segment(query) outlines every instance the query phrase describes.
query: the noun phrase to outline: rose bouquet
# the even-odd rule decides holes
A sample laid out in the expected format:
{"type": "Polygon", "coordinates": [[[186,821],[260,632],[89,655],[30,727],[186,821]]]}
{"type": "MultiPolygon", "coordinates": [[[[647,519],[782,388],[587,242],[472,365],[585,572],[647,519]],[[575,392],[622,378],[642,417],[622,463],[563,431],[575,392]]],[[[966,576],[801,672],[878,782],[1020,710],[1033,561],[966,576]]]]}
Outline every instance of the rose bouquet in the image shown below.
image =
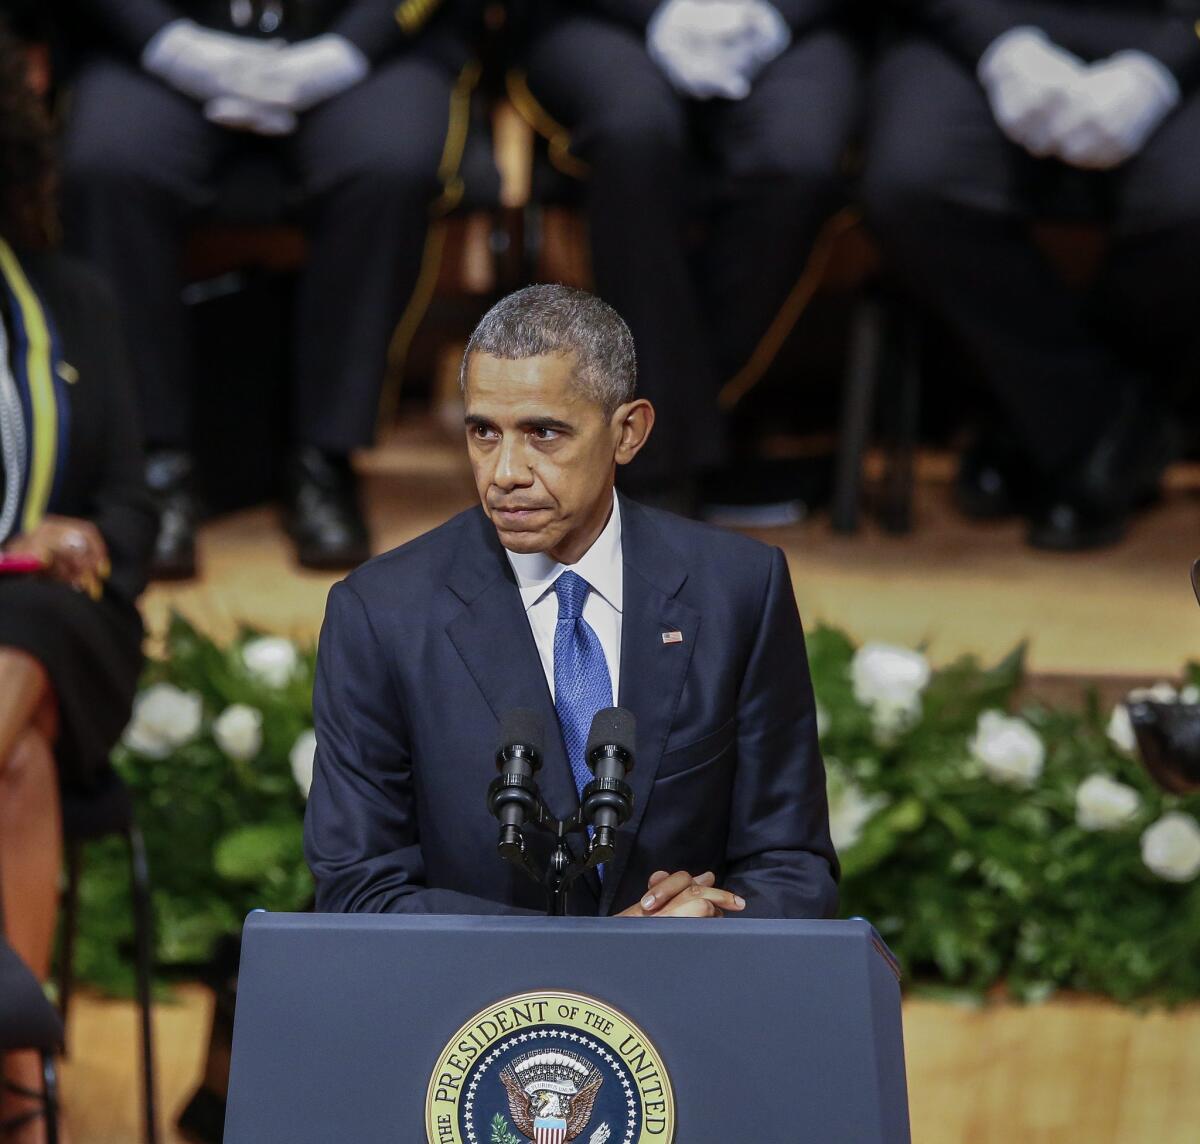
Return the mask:
{"type": "MultiPolygon", "coordinates": [[[[842,914],[869,917],[901,959],[908,982],[981,994],[1001,982],[1021,998],[1036,999],[1063,987],[1102,993],[1123,1001],[1200,999],[1200,797],[1166,797],[1151,783],[1133,756],[1132,731],[1123,705],[1104,713],[1092,696],[1077,710],[1032,706],[1011,715],[1024,672],[1021,648],[989,670],[969,659],[935,670],[921,653],[874,642],[858,648],[838,630],[817,628],[808,637],[819,729],[828,772],[831,826],[843,867],[842,914]]],[[[253,907],[302,910],[311,901],[312,883],[303,858],[301,824],[316,748],[310,703],[315,654],[284,639],[247,632],[222,648],[176,616],[170,626],[164,656],[151,665],[115,763],[133,788],[150,855],[161,965],[191,972],[253,907]]],[[[88,855],[77,967],[85,978],[114,989],[128,982],[125,954],[131,937],[124,860],[119,844],[101,843],[88,855]]],[[[1160,701],[1195,702],[1200,693],[1163,684],[1151,692],[1160,701]]]]}
{"type": "MultiPolygon", "coordinates": [[[[1134,744],[1123,703],[1108,715],[1090,695],[1080,710],[1052,710],[1038,705],[1009,716],[1024,673],[1021,648],[989,671],[968,658],[936,672],[915,652],[871,643],[857,649],[836,630],[817,629],[809,643],[830,791],[831,825],[843,866],[842,911],[873,920],[913,979],[978,994],[1001,982],[1022,999],[1038,999],[1061,987],[1104,993],[1119,1000],[1200,998],[1200,799],[1166,796],[1150,781],[1133,755],[1134,744]]],[[[1191,702],[1197,697],[1164,684],[1154,690],[1159,700],[1191,702]]]]}

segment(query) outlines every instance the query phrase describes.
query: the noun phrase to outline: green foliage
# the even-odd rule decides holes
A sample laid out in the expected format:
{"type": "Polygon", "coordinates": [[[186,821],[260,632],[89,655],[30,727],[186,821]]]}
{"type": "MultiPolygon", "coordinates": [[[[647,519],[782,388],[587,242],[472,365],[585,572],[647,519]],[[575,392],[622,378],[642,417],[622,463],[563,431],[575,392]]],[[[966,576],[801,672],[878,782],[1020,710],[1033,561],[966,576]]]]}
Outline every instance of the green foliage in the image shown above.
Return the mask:
{"type": "Polygon", "coordinates": [[[490,1127],[491,1129],[490,1144],[522,1144],[521,1140],[512,1131],[508,1121],[502,1114],[497,1113],[493,1116],[490,1127]]]}
{"type": "MultiPolygon", "coordinates": [[[[1091,991],[1130,1003],[1200,999],[1200,878],[1180,884],[1159,879],[1141,861],[1140,836],[1164,811],[1176,808],[1200,814],[1200,799],[1165,797],[1105,735],[1106,714],[1092,694],[1072,711],[1029,707],[1022,714],[1045,744],[1045,770],[1027,790],[996,783],[972,757],[969,743],[983,711],[1010,709],[1023,678],[1023,647],[989,670],[968,657],[935,672],[921,697],[921,716],[898,733],[876,736],[870,708],[856,699],[850,675],[856,648],[843,632],[820,627],[809,634],[809,664],[826,725],[822,738],[836,823],[848,798],[862,810],[841,845],[843,914],[869,917],[904,964],[907,982],[978,997],[1001,982],[1017,997],[1037,1000],[1060,988],[1091,991]],[[1114,830],[1089,832],[1076,823],[1076,790],[1084,779],[1100,772],[1137,790],[1141,805],[1134,819],[1114,830]]],[[[303,800],[288,758],[297,738],[310,727],[314,652],[301,652],[297,671],[278,689],[255,677],[242,658],[251,631],[222,648],[176,616],[170,626],[165,655],[147,669],[145,685],[166,682],[202,697],[204,714],[198,733],[159,760],[120,746],[114,760],[135,793],[151,860],[160,966],[194,972],[222,937],[237,933],[249,909],[303,910],[313,894],[300,840],[303,800]],[[225,755],[213,735],[213,722],[233,702],[262,712],[262,746],[253,758],[239,763],[225,755]]],[[[131,929],[125,856],[119,843],[108,841],[90,847],[82,889],[77,969],[83,978],[115,992],[129,990],[131,929]]],[[[492,1122],[492,1142],[516,1141],[501,1115],[492,1122]]]]}
{"type": "Polygon", "coordinates": [[[978,998],[1001,982],[1017,997],[1036,1001],[1061,988],[1101,993],[1123,1002],[1178,1002],[1200,997],[1200,879],[1181,884],[1163,880],[1143,865],[1140,834],[1167,809],[1200,813],[1200,799],[1165,796],[1138,765],[1110,742],[1094,694],[1075,711],[1031,706],[1021,713],[1045,744],[1045,770],[1026,790],[997,782],[971,757],[970,740],[984,710],[1010,710],[1023,676],[1023,647],[989,670],[966,658],[935,673],[923,694],[921,718],[888,742],[873,736],[870,709],[856,701],[849,677],[854,648],[841,633],[818,630],[811,638],[814,686],[827,722],[821,745],[831,777],[831,806],[846,787],[871,812],[840,848],[842,914],[870,918],[899,958],[910,984],[932,982],[978,998]],[[1141,803],[1135,818],[1114,830],[1085,830],[1076,822],[1076,791],[1083,780],[1098,772],[1136,789],[1141,803]]]}
{"type": "MultiPolygon", "coordinates": [[[[300,734],[310,727],[314,651],[300,651],[297,671],[280,689],[257,679],[244,664],[240,649],[259,632],[244,631],[229,647],[221,648],[177,615],[170,624],[164,657],[149,664],[143,685],[165,682],[203,697],[204,717],[199,734],[161,759],[150,758],[121,744],[113,760],[134,793],[148,852],[154,896],[158,965],[163,969],[192,971],[209,958],[218,939],[238,932],[250,909],[297,910],[309,906],[313,891],[301,844],[304,798],[293,777],[288,755],[300,734]],[[246,704],[262,712],[262,747],[253,758],[241,763],[226,756],[212,734],[213,721],[232,703],[246,704]]],[[[132,984],[129,956],[133,940],[126,859],[121,843],[108,840],[89,847],[82,884],[77,970],[82,979],[114,992],[128,992],[132,984]]]]}

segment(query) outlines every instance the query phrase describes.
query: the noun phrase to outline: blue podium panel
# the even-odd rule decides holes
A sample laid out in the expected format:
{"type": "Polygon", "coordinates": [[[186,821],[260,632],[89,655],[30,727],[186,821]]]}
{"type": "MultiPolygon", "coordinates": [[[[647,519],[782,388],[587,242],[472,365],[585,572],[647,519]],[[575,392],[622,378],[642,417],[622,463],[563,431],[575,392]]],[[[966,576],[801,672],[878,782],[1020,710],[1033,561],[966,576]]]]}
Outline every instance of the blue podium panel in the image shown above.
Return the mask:
{"type": "Polygon", "coordinates": [[[420,1144],[424,1142],[623,1144],[672,1139],[678,1144],[865,1144],[909,1141],[899,985],[891,957],[865,922],[336,915],[277,915],[251,914],[244,932],[225,1144],[420,1144]],[[577,1005],[553,1005],[545,996],[579,995],[577,1005]]]}

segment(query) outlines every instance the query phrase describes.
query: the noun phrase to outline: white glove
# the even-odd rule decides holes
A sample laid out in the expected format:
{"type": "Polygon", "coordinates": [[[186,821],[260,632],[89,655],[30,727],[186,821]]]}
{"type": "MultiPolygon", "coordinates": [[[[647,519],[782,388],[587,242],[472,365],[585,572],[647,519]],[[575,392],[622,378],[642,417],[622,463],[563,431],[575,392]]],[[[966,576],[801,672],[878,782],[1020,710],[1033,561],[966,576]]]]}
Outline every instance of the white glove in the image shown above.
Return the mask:
{"type": "Polygon", "coordinates": [[[1125,162],[1140,151],[1149,137],[1180,102],[1181,96],[1178,82],[1166,66],[1148,54],[1138,51],[1125,51],[1090,66],[1075,96],[1053,116],[1052,125],[1056,154],[1065,162],[1081,168],[1108,169],[1125,162]]]}
{"type": "Polygon", "coordinates": [[[766,0],[667,0],[655,12],[647,28],[647,50],[672,85],[684,95],[701,100],[713,98],[740,99],[747,97],[753,82],[764,66],[786,49],[792,36],[781,14],[766,0]]]}
{"type": "Polygon", "coordinates": [[[1086,68],[1082,60],[1054,44],[1038,28],[1020,27],[1000,35],[985,51],[978,65],[977,74],[986,92],[994,118],[1005,135],[1035,156],[1046,156],[1055,152],[1054,120],[1069,104],[1082,83],[1086,68]]]}
{"type": "Polygon", "coordinates": [[[206,101],[231,92],[231,84],[237,76],[255,68],[259,62],[278,51],[277,44],[205,29],[189,20],[181,19],[167,24],[148,43],[141,54],[141,63],[144,69],[182,93],[198,100],[206,101]]]}
{"type": "Polygon", "coordinates": [[[295,113],[302,112],[344,91],[359,82],[368,74],[370,65],[365,55],[345,37],[329,33],[283,47],[263,59],[236,80],[233,92],[252,102],[273,106],[295,113]]]}
{"type": "Polygon", "coordinates": [[[282,136],[292,134],[296,129],[298,122],[296,114],[285,108],[254,102],[239,96],[230,95],[214,98],[205,104],[204,112],[207,119],[216,124],[230,129],[246,131],[265,136],[282,136]]]}

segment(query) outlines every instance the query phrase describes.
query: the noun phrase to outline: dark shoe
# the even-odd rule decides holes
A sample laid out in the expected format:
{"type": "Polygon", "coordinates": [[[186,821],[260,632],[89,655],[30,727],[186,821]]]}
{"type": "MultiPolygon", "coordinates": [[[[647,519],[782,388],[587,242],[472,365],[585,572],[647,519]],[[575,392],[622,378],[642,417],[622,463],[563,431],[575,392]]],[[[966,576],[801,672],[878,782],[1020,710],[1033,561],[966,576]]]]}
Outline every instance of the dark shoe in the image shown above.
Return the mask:
{"type": "Polygon", "coordinates": [[[287,480],[285,526],[296,546],[297,558],[302,567],[326,571],[352,568],[366,561],[371,556],[369,537],[359,503],[357,478],[347,457],[325,453],[313,447],[305,447],[296,451],[289,462],[287,480]]]}
{"type": "Polygon", "coordinates": [[[148,453],[145,470],[147,484],[155,500],[159,516],[159,527],[151,562],[150,577],[155,580],[179,580],[193,578],[196,574],[196,550],[195,535],[200,513],[194,486],[194,462],[190,453],[177,449],[155,449],[148,453]]]}
{"type": "Polygon", "coordinates": [[[998,521],[1020,513],[1029,506],[1032,492],[1029,486],[1029,465],[1014,442],[1002,433],[984,432],[965,449],[961,457],[953,491],[955,505],[968,518],[981,521],[998,521]]]}
{"type": "Polygon", "coordinates": [[[1142,387],[1129,387],[1123,394],[1115,417],[1078,465],[1058,485],[1031,516],[1028,539],[1031,546],[1052,551],[1081,551],[1116,544],[1124,535],[1133,512],[1156,496],[1162,474],[1176,453],[1175,433],[1164,411],[1142,387]]]}

